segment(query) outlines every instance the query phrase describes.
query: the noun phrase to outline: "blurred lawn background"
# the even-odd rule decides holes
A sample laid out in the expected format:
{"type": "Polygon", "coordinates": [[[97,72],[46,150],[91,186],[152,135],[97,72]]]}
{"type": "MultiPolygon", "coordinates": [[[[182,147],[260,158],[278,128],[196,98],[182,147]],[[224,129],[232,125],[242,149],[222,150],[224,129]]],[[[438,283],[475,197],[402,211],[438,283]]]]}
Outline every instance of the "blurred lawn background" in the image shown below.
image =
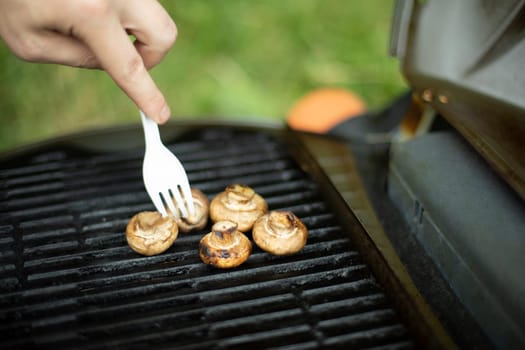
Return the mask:
{"type": "MultiPolygon", "coordinates": [[[[177,42],[162,63],[150,72],[167,98],[172,110],[172,120],[183,117],[217,119],[254,118],[284,120],[287,110],[302,96],[313,89],[323,87],[340,87],[352,90],[364,98],[370,109],[378,109],[406,89],[406,85],[400,73],[398,61],[388,56],[387,50],[393,3],[389,0],[173,0],[161,2],[173,17],[179,30],[177,42]]],[[[136,107],[103,72],[51,65],[45,65],[22,62],[12,55],[4,44],[0,42],[0,150],[79,130],[118,124],[140,123],[136,107]]]]}

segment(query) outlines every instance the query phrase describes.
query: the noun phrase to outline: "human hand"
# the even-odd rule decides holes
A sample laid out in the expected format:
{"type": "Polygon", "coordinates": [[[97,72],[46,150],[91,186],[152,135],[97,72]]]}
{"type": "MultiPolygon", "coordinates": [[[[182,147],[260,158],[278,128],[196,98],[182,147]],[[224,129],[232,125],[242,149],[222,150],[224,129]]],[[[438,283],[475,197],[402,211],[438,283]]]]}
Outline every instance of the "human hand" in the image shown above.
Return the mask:
{"type": "Polygon", "coordinates": [[[12,51],[20,58],[30,62],[53,63],[79,67],[104,69],[116,83],[136,104],[143,112],[158,123],[164,123],[170,117],[170,110],[165,98],[151,78],[148,69],[159,63],[164,57],[175,41],[177,34],[175,23],[156,0],[48,0],[44,1],[22,0],[0,0],[0,35],[12,51]],[[129,39],[129,34],[137,39],[133,42],[129,39]]]}

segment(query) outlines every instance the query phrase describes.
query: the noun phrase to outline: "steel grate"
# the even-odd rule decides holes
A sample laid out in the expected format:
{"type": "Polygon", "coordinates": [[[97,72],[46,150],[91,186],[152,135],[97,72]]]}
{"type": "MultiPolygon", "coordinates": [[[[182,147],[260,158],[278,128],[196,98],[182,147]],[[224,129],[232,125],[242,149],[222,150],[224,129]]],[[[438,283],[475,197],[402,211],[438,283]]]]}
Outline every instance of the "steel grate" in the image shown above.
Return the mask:
{"type": "Polygon", "coordinates": [[[213,269],[200,262],[197,243],[205,232],[182,234],[165,254],[144,258],[128,249],[124,234],[127,221],[138,211],[154,209],[144,190],[141,176],[142,150],[96,154],[79,153],[67,148],[42,151],[23,160],[2,165],[0,174],[0,344],[2,348],[33,346],[82,349],[101,348],[142,348],[148,346],[183,349],[212,348],[236,349],[257,348],[296,349],[363,347],[413,348],[412,342],[382,290],[354,247],[345,228],[341,227],[321,197],[319,186],[298,166],[279,137],[270,132],[218,127],[198,131],[192,137],[170,145],[186,167],[192,184],[211,197],[233,182],[248,184],[267,199],[270,209],[289,209],[301,218],[309,229],[308,244],[299,254],[287,257],[270,256],[254,246],[253,254],[242,267],[227,271],[213,269]]]}

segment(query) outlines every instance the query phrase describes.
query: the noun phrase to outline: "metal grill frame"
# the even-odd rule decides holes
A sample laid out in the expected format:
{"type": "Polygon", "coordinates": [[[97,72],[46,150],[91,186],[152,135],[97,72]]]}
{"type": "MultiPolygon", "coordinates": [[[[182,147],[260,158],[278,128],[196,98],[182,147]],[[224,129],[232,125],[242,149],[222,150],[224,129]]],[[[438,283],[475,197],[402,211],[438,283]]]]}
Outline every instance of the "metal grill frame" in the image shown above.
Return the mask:
{"type": "MultiPolygon", "coordinates": [[[[205,127],[233,127],[237,130],[264,132],[284,140],[304,171],[315,179],[321,188],[325,199],[333,210],[342,226],[350,229],[351,236],[366,263],[370,266],[380,284],[386,287],[388,298],[392,300],[399,314],[414,336],[417,344],[429,348],[450,348],[455,346],[417,291],[398,259],[374,215],[363,191],[349,149],[339,142],[322,137],[297,133],[274,126],[262,125],[240,125],[200,123],[191,122],[186,125],[180,122],[169,128],[163,128],[166,133],[163,137],[172,139],[185,138],[189,131],[205,127]]],[[[119,150],[113,148],[115,144],[124,149],[140,146],[141,142],[135,143],[139,138],[133,136],[141,133],[134,127],[130,127],[84,133],[20,150],[3,155],[0,160],[14,162],[23,161],[37,150],[56,147],[64,147],[81,150],[88,148],[92,151],[114,152],[119,150]],[[115,143],[115,138],[126,142],[115,143]],[[93,145],[97,145],[97,149],[93,149],[93,145]]],[[[270,332],[263,337],[290,337],[288,333],[270,332]]],[[[320,344],[314,339],[310,340],[299,345],[314,348],[320,344]]],[[[307,330],[298,325],[296,331],[302,332],[307,330]]],[[[225,344],[224,347],[235,347],[235,343],[225,344]]],[[[58,220],[68,220],[71,218],[58,216],[58,220]]],[[[137,205],[134,210],[142,209],[141,205],[137,205]]],[[[71,234],[67,230],[59,234],[71,234]]],[[[239,283],[240,290],[246,287],[239,283]]],[[[163,260],[162,254],[156,259],[163,260]]],[[[324,345],[329,346],[330,340],[324,345]]],[[[91,191],[89,185],[86,191],[91,191]]],[[[314,295],[314,291],[309,292],[314,295]]]]}

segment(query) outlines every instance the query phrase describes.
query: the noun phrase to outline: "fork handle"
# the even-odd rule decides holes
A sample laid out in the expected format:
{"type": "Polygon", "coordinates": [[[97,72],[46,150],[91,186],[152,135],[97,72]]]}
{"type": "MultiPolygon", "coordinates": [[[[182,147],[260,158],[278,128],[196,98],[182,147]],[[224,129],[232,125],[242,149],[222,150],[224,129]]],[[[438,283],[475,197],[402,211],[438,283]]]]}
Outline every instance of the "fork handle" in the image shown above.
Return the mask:
{"type": "Polygon", "coordinates": [[[159,147],[162,144],[159,131],[158,124],[154,121],[149,118],[141,111],[140,112],[145,138],[146,149],[159,147]]]}

